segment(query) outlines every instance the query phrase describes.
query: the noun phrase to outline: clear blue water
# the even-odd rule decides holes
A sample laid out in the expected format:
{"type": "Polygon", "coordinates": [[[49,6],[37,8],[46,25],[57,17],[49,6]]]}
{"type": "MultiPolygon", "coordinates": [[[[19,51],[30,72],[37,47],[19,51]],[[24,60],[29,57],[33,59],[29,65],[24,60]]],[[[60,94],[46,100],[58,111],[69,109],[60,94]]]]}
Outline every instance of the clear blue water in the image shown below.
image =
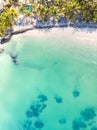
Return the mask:
{"type": "Polygon", "coordinates": [[[26,36],[26,34],[14,36],[11,40],[5,47],[5,52],[2,54],[0,54],[0,130],[97,130],[97,45],[95,44],[97,41],[88,40],[84,40],[80,41],[73,38],[61,36],[59,37],[55,35],[54,38],[51,34],[51,36],[46,35],[51,32],[39,32],[37,36],[34,35],[30,36],[26,36]],[[17,64],[14,63],[10,55],[16,56],[16,60],[17,64]],[[44,33],[41,35],[40,37],[40,33],[44,33]]]}

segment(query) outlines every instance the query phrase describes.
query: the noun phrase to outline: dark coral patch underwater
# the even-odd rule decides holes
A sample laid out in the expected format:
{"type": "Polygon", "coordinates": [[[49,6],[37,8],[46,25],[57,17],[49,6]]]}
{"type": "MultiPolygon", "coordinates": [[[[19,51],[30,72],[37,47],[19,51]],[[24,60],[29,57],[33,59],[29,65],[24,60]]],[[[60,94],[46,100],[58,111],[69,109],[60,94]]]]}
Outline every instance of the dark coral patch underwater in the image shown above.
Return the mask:
{"type": "Polygon", "coordinates": [[[91,130],[97,130],[97,127],[92,127],[91,130]]]}
{"type": "Polygon", "coordinates": [[[48,100],[47,96],[43,94],[42,94],[38,95],[37,99],[38,98],[40,102],[44,102],[48,100]]]}
{"type": "Polygon", "coordinates": [[[32,121],[31,120],[27,120],[27,122],[26,120],[23,126],[23,130],[30,130],[32,125],[32,121]]]}
{"type": "Polygon", "coordinates": [[[30,107],[26,112],[26,114],[27,118],[38,117],[39,117],[40,113],[43,112],[43,111],[47,106],[44,102],[48,100],[47,96],[43,94],[39,94],[41,95],[38,95],[37,100],[32,103],[30,107]]]}
{"type": "Polygon", "coordinates": [[[65,118],[61,118],[60,120],[59,118],[59,123],[62,125],[66,123],[66,119],[65,118]]]}
{"type": "Polygon", "coordinates": [[[28,118],[32,118],[33,114],[32,111],[28,110],[26,111],[26,115],[28,118]]]}
{"type": "Polygon", "coordinates": [[[81,128],[85,128],[83,129],[87,128],[87,127],[86,123],[80,120],[75,120],[72,122],[72,126],[73,130],[80,130],[81,128]]]}
{"type": "Polygon", "coordinates": [[[43,128],[44,127],[44,123],[40,120],[36,120],[38,121],[35,121],[34,126],[39,129],[43,128]]]}
{"type": "Polygon", "coordinates": [[[95,108],[90,107],[88,108],[87,108],[82,111],[81,110],[81,115],[85,121],[88,121],[94,119],[96,115],[96,113],[94,109],[95,108]]]}
{"type": "Polygon", "coordinates": [[[58,95],[57,96],[56,94],[55,99],[57,103],[62,103],[63,101],[62,97],[58,95]]]}
{"type": "Polygon", "coordinates": [[[78,90],[74,90],[73,92],[73,96],[76,98],[77,97],[79,97],[80,93],[78,90]]]}

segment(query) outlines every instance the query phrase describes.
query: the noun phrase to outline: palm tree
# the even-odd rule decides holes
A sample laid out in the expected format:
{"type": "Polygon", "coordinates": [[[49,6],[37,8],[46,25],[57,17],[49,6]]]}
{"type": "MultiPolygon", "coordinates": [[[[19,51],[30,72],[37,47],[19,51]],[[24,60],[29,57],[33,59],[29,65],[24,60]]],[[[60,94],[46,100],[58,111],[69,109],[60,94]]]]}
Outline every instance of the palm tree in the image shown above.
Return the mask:
{"type": "Polygon", "coordinates": [[[0,15],[0,35],[1,35],[5,34],[8,29],[9,29],[10,27],[11,29],[14,24],[14,20],[17,16],[17,14],[15,10],[16,9],[11,8],[11,9],[7,7],[5,7],[3,11],[0,15]]]}
{"type": "Polygon", "coordinates": [[[76,18],[76,16],[79,12],[80,14],[80,7],[78,3],[74,0],[69,1],[69,0],[65,2],[64,7],[64,17],[65,17],[71,21],[74,21],[76,18]]]}

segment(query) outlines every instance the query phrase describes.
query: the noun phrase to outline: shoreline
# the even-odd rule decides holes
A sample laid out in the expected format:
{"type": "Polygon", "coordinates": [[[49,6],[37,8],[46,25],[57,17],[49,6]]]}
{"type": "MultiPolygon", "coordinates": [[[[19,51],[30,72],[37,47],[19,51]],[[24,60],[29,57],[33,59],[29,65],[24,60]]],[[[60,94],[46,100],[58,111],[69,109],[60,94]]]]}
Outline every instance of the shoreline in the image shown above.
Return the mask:
{"type": "Polygon", "coordinates": [[[40,27],[36,25],[25,26],[21,27],[23,26],[19,27],[15,26],[13,28],[14,30],[5,36],[0,38],[0,43],[1,45],[6,43],[10,41],[13,35],[16,35],[28,32],[29,31],[36,30],[40,29],[38,30],[45,30],[45,29],[49,31],[49,30],[54,29],[66,29],[68,28],[71,29],[69,28],[73,29],[74,32],[73,33],[81,31],[84,33],[89,33],[87,34],[95,32],[94,33],[96,32],[97,34],[97,26],[96,28],[97,24],[94,25],[96,25],[95,28],[93,23],[93,26],[90,27],[90,26],[83,27],[82,24],[80,27],[76,26],[73,26],[73,23],[71,27],[71,24],[69,27],[66,23],[63,27],[63,25],[61,26],[57,25],[59,26],[53,26],[55,25],[51,26],[44,26],[46,27],[42,26],[40,27]]]}
{"type": "Polygon", "coordinates": [[[96,45],[97,41],[96,43],[97,39],[96,41],[97,35],[97,28],[91,28],[87,27],[83,28],[65,27],[59,27],[55,28],[57,27],[47,28],[40,28],[30,27],[32,28],[27,28],[27,29],[14,32],[12,32],[9,36],[8,34],[5,38],[4,36],[4,40],[3,43],[0,44],[0,53],[3,53],[5,49],[6,44],[4,43],[8,43],[11,39],[14,36],[18,38],[18,36],[24,35],[25,36],[44,37],[46,35],[47,38],[50,38],[52,36],[54,38],[56,37],[60,39],[61,37],[65,38],[62,40],[68,40],[70,38],[75,41],[75,40],[82,41],[81,43],[84,44],[86,40],[87,42],[88,40],[88,44],[92,46],[93,45],[92,42],[92,40],[95,44],[96,46],[97,44],[96,45]]]}

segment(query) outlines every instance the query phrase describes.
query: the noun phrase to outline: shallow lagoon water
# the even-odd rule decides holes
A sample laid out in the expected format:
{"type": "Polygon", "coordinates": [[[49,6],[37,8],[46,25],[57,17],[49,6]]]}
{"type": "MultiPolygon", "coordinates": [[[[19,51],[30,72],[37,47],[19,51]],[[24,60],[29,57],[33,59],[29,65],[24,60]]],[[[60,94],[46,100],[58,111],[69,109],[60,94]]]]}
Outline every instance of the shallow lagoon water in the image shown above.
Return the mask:
{"type": "Polygon", "coordinates": [[[30,34],[29,36],[25,34],[18,35],[13,37],[9,43],[5,45],[5,52],[2,54],[0,54],[0,130],[81,130],[79,129],[86,130],[97,130],[97,77],[97,40],[92,39],[80,39],[69,36],[59,35],[59,33],[55,34],[49,36],[50,32],[37,31],[37,35],[30,34]],[[10,56],[10,54],[17,57],[17,64],[15,64],[10,56]]]}

